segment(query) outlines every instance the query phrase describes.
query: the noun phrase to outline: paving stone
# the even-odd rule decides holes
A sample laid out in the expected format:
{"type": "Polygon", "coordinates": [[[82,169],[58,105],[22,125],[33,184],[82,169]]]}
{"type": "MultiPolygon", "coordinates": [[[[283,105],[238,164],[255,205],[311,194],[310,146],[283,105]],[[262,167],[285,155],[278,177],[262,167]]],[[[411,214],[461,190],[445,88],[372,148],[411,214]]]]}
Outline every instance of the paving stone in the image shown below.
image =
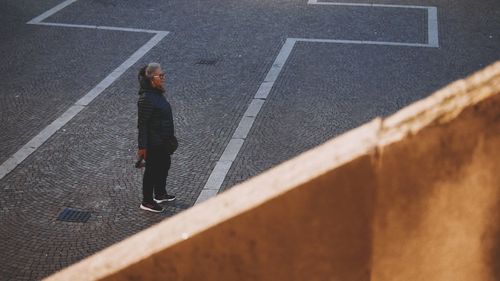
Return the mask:
{"type": "MultiPolygon", "coordinates": [[[[295,37],[370,40],[425,43],[427,27],[425,12],[418,10],[311,6],[302,1],[152,1],[113,0],[109,1],[78,1],[47,19],[52,22],[145,28],[172,32],[80,113],[0,182],[0,280],[32,280],[42,278],[192,206],[195,202],[267,73],[286,38],[295,37]],[[159,215],[145,212],[138,208],[141,198],[141,171],[134,168],[136,136],[137,69],[150,61],[161,62],[167,73],[168,98],[172,104],[180,148],[173,157],[167,188],[179,198],[168,205],[165,212],[159,215]],[[87,210],[93,213],[87,223],[70,223],[58,221],[57,214],[66,207],[87,210]],[[205,59],[217,59],[214,65],[196,64],[205,59]]],[[[500,44],[499,2],[494,0],[464,1],[424,1],[438,7],[441,45],[439,49],[297,43],[270,95],[257,117],[223,185],[223,190],[378,115],[386,115],[446,84],[498,59],[500,44]]],[[[27,21],[56,5],[59,1],[32,2],[7,0],[0,16],[0,34],[8,36],[0,45],[0,62],[2,93],[0,97],[0,163],[6,159],[28,140],[107,75],[152,36],[146,34],[25,25],[27,21]]],[[[404,5],[408,1],[391,1],[404,5]]]]}

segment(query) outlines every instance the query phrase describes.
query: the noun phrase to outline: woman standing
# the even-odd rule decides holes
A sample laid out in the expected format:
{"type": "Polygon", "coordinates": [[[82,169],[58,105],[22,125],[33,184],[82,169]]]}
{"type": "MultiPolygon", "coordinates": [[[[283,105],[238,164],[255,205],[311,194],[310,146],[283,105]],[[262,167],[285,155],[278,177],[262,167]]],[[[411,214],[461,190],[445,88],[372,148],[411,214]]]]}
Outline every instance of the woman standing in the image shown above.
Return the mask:
{"type": "Polygon", "coordinates": [[[139,81],[140,85],[138,105],[138,158],[146,160],[146,166],[143,178],[143,199],[140,208],[152,212],[161,212],[165,209],[157,203],[175,200],[175,196],[167,194],[166,187],[166,180],[171,163],[171,159],[170,155],[176,150],[178,144],[174,132],[174,127],[171,107],[164,95],[165,91],[164,86],[165,78],[165,74],[158,63],[151,63],[141,69],[139,73],[139,81]]]}

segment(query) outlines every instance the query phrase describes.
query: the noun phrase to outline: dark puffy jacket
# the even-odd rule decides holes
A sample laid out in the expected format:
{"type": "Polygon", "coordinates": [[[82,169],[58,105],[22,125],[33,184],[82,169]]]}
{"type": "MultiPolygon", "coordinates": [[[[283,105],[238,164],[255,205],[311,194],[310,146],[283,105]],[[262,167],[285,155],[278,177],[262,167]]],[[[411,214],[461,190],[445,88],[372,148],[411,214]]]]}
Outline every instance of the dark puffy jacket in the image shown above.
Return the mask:
{"type": "Polygon", "coordinates": [[[171,107],[164,95],[164,91],[152,87],[148,79],[144,77],[139,78],[141,88],[139,92],[140,96],[138,102],[138,145],[139,149],[164,146],[167,146],[171,153],[177,148],[177,140],[175,139],[173,117],[171,107]]]}

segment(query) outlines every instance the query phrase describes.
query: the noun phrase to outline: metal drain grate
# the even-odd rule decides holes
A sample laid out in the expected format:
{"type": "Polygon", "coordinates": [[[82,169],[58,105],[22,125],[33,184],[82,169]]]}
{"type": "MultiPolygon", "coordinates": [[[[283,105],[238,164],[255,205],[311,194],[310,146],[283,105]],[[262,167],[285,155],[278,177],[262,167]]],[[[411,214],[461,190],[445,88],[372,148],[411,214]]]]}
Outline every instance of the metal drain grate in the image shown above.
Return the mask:
{"type": "Polygon", "coordinates": [[[83,223],[87,222],[91,215],[91,212],[78,210],[69,208],[65,208],[58,216],[58,220],[62,221],[71,222],[78,222],[83,223]]]}
{"type": "Polygon", "coordinates": [[[203,65],[214,65],[216,64],[218,60],[216,59],[201,59],[197,61],[196,64],[203,65]]]}

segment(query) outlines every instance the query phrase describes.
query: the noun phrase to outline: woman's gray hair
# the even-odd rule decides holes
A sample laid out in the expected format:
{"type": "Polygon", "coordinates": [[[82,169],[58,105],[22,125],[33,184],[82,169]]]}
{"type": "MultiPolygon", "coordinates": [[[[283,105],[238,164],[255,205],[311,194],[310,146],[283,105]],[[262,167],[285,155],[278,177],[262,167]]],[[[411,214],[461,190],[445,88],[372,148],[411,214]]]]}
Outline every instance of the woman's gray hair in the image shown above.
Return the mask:
{"type": "Polygon", "coordinates": [[[153,77],[153,75],[157,69],[161,69],[161,67],[159,63],[155,63],[153,62],[148,64],[145,70],[145,73],[146,77],[151,78],[153,77]]]}

